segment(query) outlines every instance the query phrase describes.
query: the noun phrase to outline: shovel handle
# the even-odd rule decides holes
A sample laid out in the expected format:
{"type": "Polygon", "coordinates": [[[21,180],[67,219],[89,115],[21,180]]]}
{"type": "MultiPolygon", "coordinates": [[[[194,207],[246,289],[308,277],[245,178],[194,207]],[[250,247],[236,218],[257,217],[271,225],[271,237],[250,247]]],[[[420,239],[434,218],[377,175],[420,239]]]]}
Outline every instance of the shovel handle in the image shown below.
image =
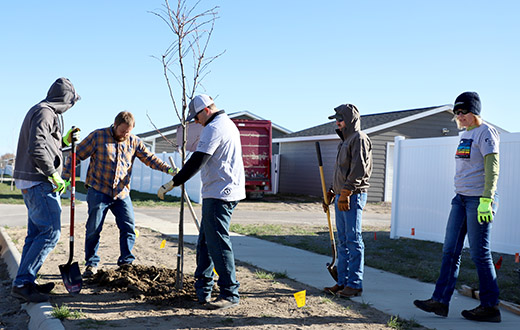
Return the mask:
{"type": "MultiPolygon", "coordinates": [[[[75,209],[75,197],[76,175],[76,142],[72,137],[71,146],[71,176],[70,181],[71,179],[70,189],[71,193],[70,198],[71,207],[70,208],[70,226],[69,245],[70,249],[69,258],[67,265],[69,265],[72,263],[74,252],[74,231],[75,209]]],[[[72,130],[77,129],[73,125],[72,130]]]]}
{"type": "MultiPolygon", "coordinates": [[[[319,142],[315,142],[318,160],[321,182],[324,202],[328,203],[327,193],[326,188],[324,176],[322,159],[321,154],[321,150],[319,142]]],[[[336,259],[336,248],[333,230],[332,229],[332,223],[330,217],[330,212],[328,208],[326,212],[327,216],[328,226],[332,252],[333,256],[333,260],[331,263],[331,267],[334,266],[336,259]]]]}

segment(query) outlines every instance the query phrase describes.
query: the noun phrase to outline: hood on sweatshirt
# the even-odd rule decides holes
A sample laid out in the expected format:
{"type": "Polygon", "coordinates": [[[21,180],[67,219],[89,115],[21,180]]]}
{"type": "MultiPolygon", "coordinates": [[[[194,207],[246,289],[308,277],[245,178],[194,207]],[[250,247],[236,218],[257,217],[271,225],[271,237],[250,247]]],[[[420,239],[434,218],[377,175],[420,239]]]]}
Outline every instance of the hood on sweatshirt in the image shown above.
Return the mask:
{"type": "Polygon", "coordinates": [[[336,113],[333,115],[329,116],[329,119],[333,119],[340,120],[344,121],[346,125],[341,131],[343,138],[345,138],[350,135],[361,130],[360,113],[356,106],[352,104],[342,104],[334,109],[336,113]]]}
{"type": "Polygon", "coordinates": [[[76,92],[74,87],[70,80],[62,77],[57,79],[51,86],[47,94],[47,97],[41,102],[47,104],[58,114],[62,114],[69,109],[79,100],[80,100],[80,96],[76,92]]]}

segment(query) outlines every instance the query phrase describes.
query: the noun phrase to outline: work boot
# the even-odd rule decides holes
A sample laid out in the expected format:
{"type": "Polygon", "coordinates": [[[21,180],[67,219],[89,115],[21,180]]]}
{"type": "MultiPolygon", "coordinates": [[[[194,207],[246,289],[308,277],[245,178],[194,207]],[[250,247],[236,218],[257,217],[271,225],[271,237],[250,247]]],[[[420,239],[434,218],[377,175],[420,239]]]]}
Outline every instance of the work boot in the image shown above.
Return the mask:
{"type": "Polygon", "coordinates": [[[485,322],[501,322],[501,314],[498,305],[491,307],[484,307],[481,305],[471,310],[462,310],[461,315],[467,319],[476,321],[485,322]]]}
{"type": "Polygon", "coordinates": [[[363,290],[360,288],[361,289],[352,288],[348,286],[345,286],[343,290],[337,292],[340,297],[347,298],[348,298],[361,295],[363,290]]]}
{"type": "Polygon", "coordinates": [[[326,287],[322,290],[325,290],[323,291],[330,294],[335,295],[338,291],[343,290],[344,287],[345,286],[336,284],[332,287],[326,287]]]}
{"type": "Polygon", "coordinates": [[[416,300],[414,301],[414,305],[420,309],[427,312],[432,312],[440,316],[447,317],[449,309],[449,305],[441,303],[432,299],[427,299],[429,300],[416,300]]]}
{"type": "Polygon", "coordinates": [[[26,283],[21,287],[13,286],[11,293],[12,296],[24,302],[37,303],[45,302],[49,300],[48,296],[41,293],[36,290],[35,284],[31,283],[26,283]]]}
{"type": "Polygon", "coordinates": [[[39,292],[43,294],[47,294],[50,293],[55,286],[55,283],[51,282],[44,284],[35,284],[35,289],[39,292]]]}
{"type": "Polygon", "coordinates": [[[233,302],[220,297],[210,303],[208,307],[211,309],[217,310],[221,310],[231,308],[239,305],[238,300],[237,302],[233,302]]]}
{"type": "Polygon", "coordinates": [[[97,273],[97,267],[93,266],[87,266],[83,274],[83,277],[88,278],[92,277],[93,276],[97,273]]]}

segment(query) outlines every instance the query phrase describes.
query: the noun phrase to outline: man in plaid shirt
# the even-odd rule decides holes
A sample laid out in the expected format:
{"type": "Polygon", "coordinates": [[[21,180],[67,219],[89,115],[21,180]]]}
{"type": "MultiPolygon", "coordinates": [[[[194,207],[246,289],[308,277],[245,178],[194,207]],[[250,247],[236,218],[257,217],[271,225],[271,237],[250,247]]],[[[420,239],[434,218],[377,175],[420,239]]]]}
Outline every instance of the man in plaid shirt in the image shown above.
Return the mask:
{"type": "MultiPolygon", "coordinates": [[[[130,196],[130,179],[134,160],[137,156],[143,163],[153,169],[174,175],[176,171],[149,151],[141,140],[130,132],[136,124],[133,115],[129,112],[123,111],[116,116],[114,124],[109,127],[95,130],[77,145],[77,161],[90,158],[85,184],[88,188],[87,196],[88,210],[88,217],[86,225],[85,251],[86,269],[83,276],[89,277],[96,273],[100,258],[97,254],[102,227],[108,210],[113,213],[120,232],[120,255],[117,262],[119,266],[132,263],[135,258],[131,251],[135,241],[135,225],[133,208],[130,196]]],[[[64,178],[69,179],[71,166],[69,157],[65,165],[64,178]]]]}

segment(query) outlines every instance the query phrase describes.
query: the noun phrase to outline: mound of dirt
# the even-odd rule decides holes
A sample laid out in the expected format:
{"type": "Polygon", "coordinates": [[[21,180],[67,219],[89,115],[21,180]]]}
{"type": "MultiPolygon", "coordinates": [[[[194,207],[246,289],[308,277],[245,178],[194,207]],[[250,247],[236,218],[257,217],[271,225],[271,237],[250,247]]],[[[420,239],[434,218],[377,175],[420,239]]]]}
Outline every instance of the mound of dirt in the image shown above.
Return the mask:
{"type": "Polygon", "coordinates": [[[191,276],[184,275],[181,289],[177,289],[176,284],[177,272],[174,270],[162,267],[135,265],[124,265],[116,269],[100,270],[95,274],[89,282],[89,284],[96,284],[110,291],[119,292],[129,292],[136,300],[145,300],[156,305],[176,307],[183,308],[192,306],[197,301],[194,287],[195,279],[191,276]]]}

